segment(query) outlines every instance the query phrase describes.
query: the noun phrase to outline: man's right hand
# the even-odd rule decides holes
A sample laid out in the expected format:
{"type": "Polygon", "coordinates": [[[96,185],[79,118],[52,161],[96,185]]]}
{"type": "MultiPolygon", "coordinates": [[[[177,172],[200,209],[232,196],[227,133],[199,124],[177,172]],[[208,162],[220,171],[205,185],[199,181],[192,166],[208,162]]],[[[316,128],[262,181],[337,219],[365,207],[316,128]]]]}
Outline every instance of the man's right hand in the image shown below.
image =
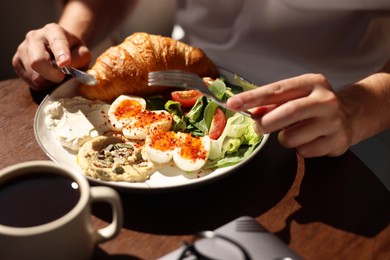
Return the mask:
{"type": "Polygon", "coordinates": [[[40,29],[29,31],[26,35],[25,40],[20,44],[13,58],[12,63],[17,74],[35,90],[41,90],[60,82],[64,79],[65,75],[59,70],[53,67],[52,60],[57,63],[58,67],[71,66],[77,68],[87,68],[91,59],[91,54],[89,50],[80,39],[68,32],[56,23],[50,23],[40,29]]]}

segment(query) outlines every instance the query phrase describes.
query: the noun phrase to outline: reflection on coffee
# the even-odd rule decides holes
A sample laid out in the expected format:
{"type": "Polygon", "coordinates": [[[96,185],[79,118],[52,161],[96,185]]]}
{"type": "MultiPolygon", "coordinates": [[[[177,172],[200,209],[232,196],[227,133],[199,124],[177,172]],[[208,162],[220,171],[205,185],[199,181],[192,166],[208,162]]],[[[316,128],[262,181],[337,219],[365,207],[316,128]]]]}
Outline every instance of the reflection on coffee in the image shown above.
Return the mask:
{"type": "Polygon", "coordinates": [[[77,203],[80,197],[80,191],[76,182],[68,177],[55,174],[48,173],[37,174],[20,176],[0,184],[0,224],[15,227],[30,227],[47,223],[55,220],[61,217],[70,211],[77,203]]]}

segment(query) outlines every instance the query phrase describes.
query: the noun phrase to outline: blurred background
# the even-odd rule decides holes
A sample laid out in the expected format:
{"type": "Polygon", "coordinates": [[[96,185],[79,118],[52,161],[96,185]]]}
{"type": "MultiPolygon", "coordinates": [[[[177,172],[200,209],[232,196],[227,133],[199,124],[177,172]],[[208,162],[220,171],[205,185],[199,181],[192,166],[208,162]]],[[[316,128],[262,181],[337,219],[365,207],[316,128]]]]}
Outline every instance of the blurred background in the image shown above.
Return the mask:
{"type": "MultiPolygon", "coordinates": [[[[1,0],[0,5],[0,24],[2,35],[2,41],[0,51],[0,80],[18,77],[17,76],[12,66],[12,58],[17,49],[18,45],[23,41],[27,32],[31,30],[41,28],[46,24],[52,22],[57,22],[61,13],[63,6],[63,0],[1,0]]],[[[171,34],[174,22],[174,16],[176,0],[142,0],[137,3],[136,8],[133,13],[124,23],[121,29],[112,33],[111,37],[108,37],[106,41],[92,51],[94,58],[105,50],[110,46],[116,44],[127,36],[137,31],[142,31],[156,34],[167,35],[171,34]]]]}

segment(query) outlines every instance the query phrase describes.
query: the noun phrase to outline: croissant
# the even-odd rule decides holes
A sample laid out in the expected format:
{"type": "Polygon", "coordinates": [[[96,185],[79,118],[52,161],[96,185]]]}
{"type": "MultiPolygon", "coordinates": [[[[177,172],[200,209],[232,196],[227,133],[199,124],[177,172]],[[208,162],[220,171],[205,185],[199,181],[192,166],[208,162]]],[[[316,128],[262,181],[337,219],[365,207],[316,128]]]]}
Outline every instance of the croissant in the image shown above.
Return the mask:
{"type": "Polygon", "coordinates": [[[98,84],[94,86],[90,86],[81,84],[78,88],[79,94],[89,99],[97,99],[105,101],[112,101],[121,94],[144,96],[153,95],[161,92],[161,88],[147,86],[147,78],[148,72],[169,69],[178,69],[192,72],[197,74],[202,77],[208,77],[215,78],[217,75],[217,68],[213,62],[209,59],[201,49],[193,47],[182,42],[166,37],[144,33],[135,33],[126,38],[121,44],[111,47],[98,57],[94,65],[86,72],[96,76],[98,84]]]}

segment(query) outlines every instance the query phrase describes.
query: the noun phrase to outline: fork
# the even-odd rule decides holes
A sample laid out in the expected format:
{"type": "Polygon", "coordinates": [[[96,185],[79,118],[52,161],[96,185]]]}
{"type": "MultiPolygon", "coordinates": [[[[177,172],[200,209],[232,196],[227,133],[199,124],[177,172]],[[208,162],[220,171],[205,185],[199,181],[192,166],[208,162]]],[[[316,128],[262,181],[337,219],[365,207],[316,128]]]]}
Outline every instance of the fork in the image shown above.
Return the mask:
{"type": "MultiPolygon", "coordinates": [[[[162,86],[175,87],[187,89],[194,89],[200,91],[204,95],[220,106],[226,109],[230,110],[225,103],[217,99],[214,95],[199,76],[193,73],[180,70],[164,70],[160,71],[148,72],[148,86],[162,86]]],[[[234,111],[244,115],[251,118],[256,118],[251,112],[247,111],[234,111]]]]}
{"type": "Polygon", "coordinates": [[[67,66],[61,68],[60,69],[55,61],[56,60],[52,60],[52,63],[55,68],[60,70],[65,74],[71,75],[73,77],[78,81],[84,84],[89,85],[96,85],[97,83],[97,78],[94,76],[83,71],[67,66]]]}

